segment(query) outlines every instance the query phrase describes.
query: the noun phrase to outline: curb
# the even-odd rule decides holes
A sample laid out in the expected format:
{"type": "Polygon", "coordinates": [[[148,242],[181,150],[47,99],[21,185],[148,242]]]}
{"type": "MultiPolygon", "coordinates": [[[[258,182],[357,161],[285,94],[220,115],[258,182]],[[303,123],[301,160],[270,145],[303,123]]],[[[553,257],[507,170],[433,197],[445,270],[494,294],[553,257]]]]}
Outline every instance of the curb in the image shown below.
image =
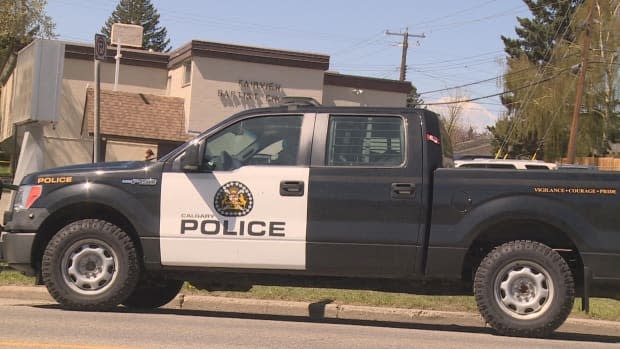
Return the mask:
{"type": "MultiPolygon", "coordinates": [[[[427,310],[386,307],[377,307],[317,302],[306,302],[271,300],[193,295],[183,295],[183,309],[197,309],[217,312],[248,313],[266,315],[308,317],[314,319],[336,319],[395,322],[414,322],[438,320],[444,323],[448,320],[460,323],[465,322],[470,323],[474,322],[479,326],[484,326],[484,322],[480,315],[474,313],[437,311],[427,310]]],[[[179,296],[173,301],[167,304],[167,308],[179,308],[181,296],[179,296]]]]}
{"type": "MultiPolygon", "coordinates": [[[[437,323],[467,326],[486,327],[485,322],[479,314],[464,312],[456,312],[384,307],[378,307],[338,304],[323,302],[308,302],[224,297],[184,294],[182,293],[164,307],[168,309],[179,309],[229,313],[236,313],[296,317],[304,317],[312,319],[321,319],[388,322],[401,323],[437,323]]],[[[55,302],[44,286],[0,286],[0,298],[17,299],[27,301],[55,302]]],[[[620,322],[588,319],[570,318],[566,320],[565,325],[580,327],[586,326],[620,331],[620,322]]]]}

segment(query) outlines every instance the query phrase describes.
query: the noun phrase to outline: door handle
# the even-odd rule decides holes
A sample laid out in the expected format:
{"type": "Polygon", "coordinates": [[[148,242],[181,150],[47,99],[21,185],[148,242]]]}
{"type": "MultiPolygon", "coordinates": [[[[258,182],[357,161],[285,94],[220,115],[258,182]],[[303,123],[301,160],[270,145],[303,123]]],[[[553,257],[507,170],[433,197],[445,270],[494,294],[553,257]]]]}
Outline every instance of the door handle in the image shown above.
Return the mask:
{"type": "Polygon", "coordinates": [[[281,181],[280,184],[280,195],[283,196],[303,196],[304,194],[304,182],[302,181],[281,181]]]}
{"type": "Polygon", "coordinates": [[[415,185],[411,183],[392,183],[391,186],[391,198],[396,199],[400,199],[413,197],[415,193],[415,185]]]}

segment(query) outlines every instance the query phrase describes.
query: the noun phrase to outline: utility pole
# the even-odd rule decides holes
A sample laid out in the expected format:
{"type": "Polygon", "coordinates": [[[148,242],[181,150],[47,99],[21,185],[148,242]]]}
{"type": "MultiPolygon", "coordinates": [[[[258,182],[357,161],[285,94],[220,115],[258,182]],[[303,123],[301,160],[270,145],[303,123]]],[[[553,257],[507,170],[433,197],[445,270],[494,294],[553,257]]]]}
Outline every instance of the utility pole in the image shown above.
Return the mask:
{"type": "Polygon", "coordinates": [[[408,29],[407,27],[403,33],[395,33],[388,30],[385,31],[385,34],[388,35],[403,36],[402,51],[401,63],[400,72],[400,81],[405,81],[406,73],[406,65],[408,45],[408,37],[426,38],[424,34],[408,34],[408,29]]]}
{"type": "Polygon", "coordinates": [[[576,89],[576,96],[572,119],[571,129],[570,134],[567,153],[567,162],[571,164],[575,163],[576,143],[579,121],[579,116],[581,109],[581,104],[584,86],[585,84],[585,77],[588,63],[590,43],[591,30],[593,19],[593,10],[595,1],[591,0],[590,3],[583,46],[582,53],[582,62],[577,84],[576,89]]]}

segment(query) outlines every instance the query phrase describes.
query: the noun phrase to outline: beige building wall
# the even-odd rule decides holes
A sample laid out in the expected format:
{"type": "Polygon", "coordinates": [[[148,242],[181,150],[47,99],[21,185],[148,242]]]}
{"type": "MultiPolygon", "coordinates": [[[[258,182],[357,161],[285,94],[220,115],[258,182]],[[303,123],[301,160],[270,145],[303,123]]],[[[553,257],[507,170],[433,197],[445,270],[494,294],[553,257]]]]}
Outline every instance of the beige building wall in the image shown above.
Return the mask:
{"type": "MultiPolygon", "coordinates": [[[[60,166],[83,162],[90,162],[92,158],[92,137],[82,134],[82,125],[87,86],[94,87],[94,66],[92,61],[88,61],[76,59],[65,59],[65,64],[62,85],[59,119],[53,123],[43,126],[43,134],[46,139],[46,162],[45,167],[60,166]]],[[[122,91],[164,95],[166,91],[167,70],[154,68],[125,65],[121,65],[118,89],[122,91]]],[[[101,88],[112,90],[114,85],[114,64],[101,63],[101,88]]]]}
{"type": "Polygon", "coordinates": [[[107,141],[106,146],[106,152],[105,157],[106,161],[117,161],[140,160],[145,160],[145,153],[147,149],[151,149],[155,154],[155,158],[157,155],[157,144],[147,144],[135,143],[116,141],[107,141]]]}
{"type": "Polygon", "coordinates": [[[403,93],[382,91],[366,89],[359,89],[348,87],[325,85],[323,88],[323,104],[327,106],[374,106],[397,107],[406,107],[407,94],[403,93]]]}
{"type": "MultiPolygon", "coordinates": [[[[168,75],[168,96],[175,97],[179,97],[184,99],[184,105],[185,125],[186,131],[189,126],[189,118],[186,116],[190,115],[191,105],[190,101],[192,90],[192,83],[187,84],[183,81],[185,70],[184,64],[178,66],[169,70],[168,75]]],[[[192,72],[195,70],[194,63],[190,61],[192,65],[192,72]]]]}
{"type": "Polygon", "coordinates": [[[4,140],[12,135],[13,129],[13,125],[11,115],[12,108],[11,107],[14,91],[13,87],[15,82],[13,73],[8,79],[5,85],[0,88],[0,141],[4,140]]]}
{"type": "Polygon", "coordinates": [[[188,130],[192,132],[201,132],[233,114],[247,109],[271,106],[277,104],[283,96],[298,96],[311,97],[321,102],[323,95],[323,70],[317,70],[220,59],[200,57],[193,57],[192,86],[191,90],[190,109],[188,114],[188,130]]]}
{"type": "MultiPolygon", "coordinates": [[[[81,139],[82,123],[87,87],[94,87],[94,65],[92,61],[73,59],[65,59],[65,63],[61,95],[61,109],[58,121],[45,128],[44,136],[49,137],[81,139]]],[[[164,95],[166,91],[167,70],[162,69],[125,65],[121,65],[118,89],[122,91],[150,94],[164,95]]],[[[101,89],[112,90],[114,85],[114,64],[108,63],[101,63],[101,89]]]]}
{"type": "Polygon", "coordinates": [[[35,61],[37,57],[36,52],[35,44],[33,42],[19,52],[16,65],[12,73],[13,78],[13,84],[12,88],[14,92],[12,101],[10,118],[12,123],[18,123],[23,122],[29,119],[33,100],[33,80],[35,77],[35,70],[37,65],[35,61]]]}
{"type": "Polygon", "coordinates": [[[86,163],[92,161],[92,147],[93,145],[91,140],[44,137],[43,140],[42,148],[44,160],[43,164],[44,168],[49,168],[79,163],[86,163]]]}

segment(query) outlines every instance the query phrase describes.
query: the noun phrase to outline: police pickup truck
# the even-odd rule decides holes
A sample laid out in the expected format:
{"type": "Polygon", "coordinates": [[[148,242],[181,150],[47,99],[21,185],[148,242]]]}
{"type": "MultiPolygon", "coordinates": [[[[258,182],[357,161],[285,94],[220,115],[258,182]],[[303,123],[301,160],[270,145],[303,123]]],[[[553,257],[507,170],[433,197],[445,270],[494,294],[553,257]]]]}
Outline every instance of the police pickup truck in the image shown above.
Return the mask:
{"type": "MultiPolygon", "coordinates": [[[[501,335],[545,336],[563,323],[573,307],[575,295],[617,297],[620,283],[620,176],[616,173],[459,169],[452,168],[451,148],[436,114],[422,109],[313,106],[293,104],[241,112],[223,121],[159,160],[76,165],[46,170],[25,176],[5,217],[5,232],[2,236],[5,259],[12,268],[37,277],[64,309],[102,310],[122,304],[128,307],[156,308],[174,299],[184,280],[208,289],[227,287],[245,290],[255,284],[350,287],[406,291],[417,285],[453,281],[473,293],[483,318],[501,335]]],[[[442,295],[461,288],[435,287],[425,291],[442,295]]]]}

